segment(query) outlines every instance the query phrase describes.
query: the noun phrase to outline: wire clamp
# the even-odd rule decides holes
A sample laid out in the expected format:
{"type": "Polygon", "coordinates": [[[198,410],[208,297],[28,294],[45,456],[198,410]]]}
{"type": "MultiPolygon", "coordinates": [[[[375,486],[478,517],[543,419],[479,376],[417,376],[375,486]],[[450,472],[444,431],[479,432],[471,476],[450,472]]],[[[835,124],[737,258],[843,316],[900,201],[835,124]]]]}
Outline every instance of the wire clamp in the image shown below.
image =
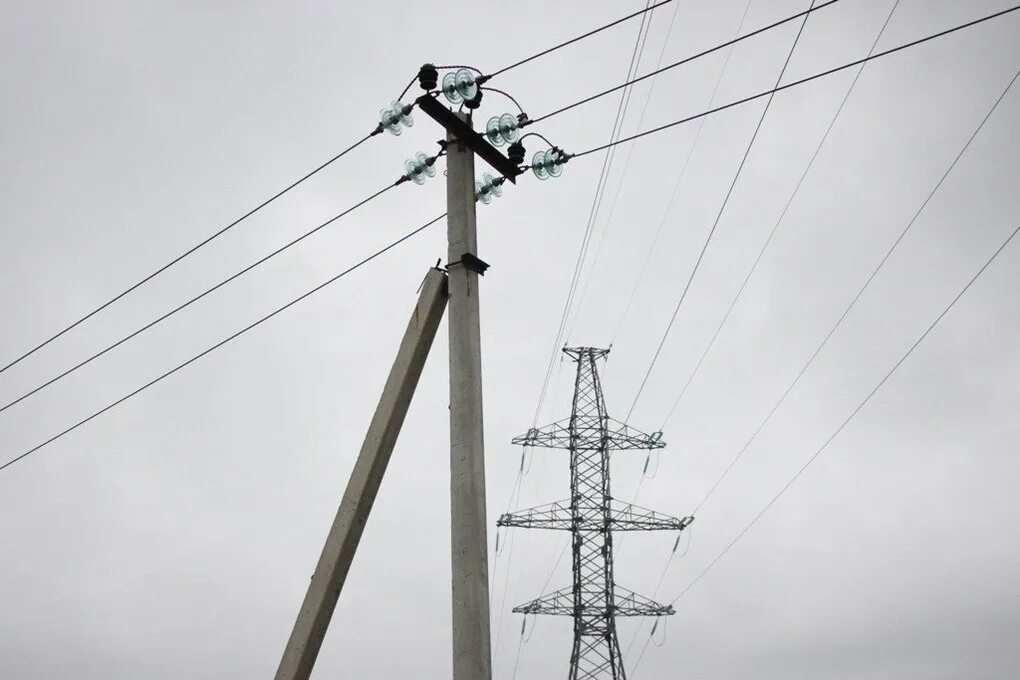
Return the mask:
{"type": "Polygon", "coordinates": [[[476,273],[480,276],[483,276],[490,265],[471,253],[467,252],[462,255],[460,260],[448,263],[447,269],[456,265],[461,265],[470,270],[476,273]]]}

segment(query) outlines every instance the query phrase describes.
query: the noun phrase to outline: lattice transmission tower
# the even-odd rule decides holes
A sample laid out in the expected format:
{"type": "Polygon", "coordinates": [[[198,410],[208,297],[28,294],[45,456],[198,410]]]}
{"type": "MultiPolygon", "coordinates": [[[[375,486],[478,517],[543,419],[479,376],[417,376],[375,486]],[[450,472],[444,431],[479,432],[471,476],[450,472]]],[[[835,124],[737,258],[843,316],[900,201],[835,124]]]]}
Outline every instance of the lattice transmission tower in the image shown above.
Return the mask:
{"type": "Polygon", "coordinates": [[[562,350],[577,364],[571,416],[547,426],[531,429],[524,435],[513,439],[513,443],[533,447],[567,449],[570,453],[570,499],[501,516],[497,526],[563,530],[572,532],[572,586],[549,593],[513,609],[515,613],[573,616],[574,628],[569,680],[607,679],[620,680],[626,678],[614,622],[617,616],[657,616],[673,614],[675,610],[616,585],[613,570],[613,531],[682,530],[693,521],[692,517],[677,519],[612,498],[610,482],[610,451],[659,449],[665,446],[661,431],[648,435],[608,417],[597,364],[610,350],[579,346],[562,350]]]}

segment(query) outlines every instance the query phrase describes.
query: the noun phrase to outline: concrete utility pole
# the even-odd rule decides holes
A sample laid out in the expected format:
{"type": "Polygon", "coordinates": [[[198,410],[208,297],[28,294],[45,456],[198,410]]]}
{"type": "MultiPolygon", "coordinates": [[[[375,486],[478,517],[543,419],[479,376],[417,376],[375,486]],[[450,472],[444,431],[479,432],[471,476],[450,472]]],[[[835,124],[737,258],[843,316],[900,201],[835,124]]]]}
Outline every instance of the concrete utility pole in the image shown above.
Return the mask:
{"type": "MultiPolygon", "coordinates": [[[[309,678],[362,534],[430,348],[447,304],[447,279],[442,271],[432,268],[426,276],[420,294],[357,459],[276,674],[276,680],[303,680],[309,678]]],[[[477,321],[477,302],[474,316],[477,321]]]]}
{"type": "MultiPolygon", "coordinates": [[[[491,672],[487,529],[485,491],[479,303],[479,275],[486,267],[477,257],[475,207],[474,152],[449,133],[447,152],[450,414],[451,446],[452,623],[453,641],[453,680],[491,680],[491,672]]],[[[458,118],[470,125],[469,115],[457,114],[458,118]]]]}

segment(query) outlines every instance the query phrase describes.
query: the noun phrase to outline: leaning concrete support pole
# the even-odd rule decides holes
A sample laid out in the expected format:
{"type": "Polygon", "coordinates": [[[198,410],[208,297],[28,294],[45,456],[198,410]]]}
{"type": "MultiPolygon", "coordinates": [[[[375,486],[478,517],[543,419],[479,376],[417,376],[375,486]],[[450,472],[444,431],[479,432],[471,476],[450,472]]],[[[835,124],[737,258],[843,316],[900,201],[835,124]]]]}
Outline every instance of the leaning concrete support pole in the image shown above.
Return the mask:
{"type": "Polygon", "coordinates": [[[331,528],[276,674],[276,680],[296,680],[309,678],[392,452],[445,308],[448,296],[446,274],[436,269],[428,271],[417,304],[409,322],[331,528]]]}

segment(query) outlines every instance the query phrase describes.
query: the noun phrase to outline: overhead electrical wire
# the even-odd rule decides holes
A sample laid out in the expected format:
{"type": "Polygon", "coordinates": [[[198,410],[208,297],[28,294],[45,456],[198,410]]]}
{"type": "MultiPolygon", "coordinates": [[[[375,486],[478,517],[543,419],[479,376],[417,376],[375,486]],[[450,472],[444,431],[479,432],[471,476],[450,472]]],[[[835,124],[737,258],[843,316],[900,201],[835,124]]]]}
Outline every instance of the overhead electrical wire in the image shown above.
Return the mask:
{"type": "Polygon", "coordinates": [[[840,327],[895,251],[934,197],[1010,90],[1020,77],[1020,70],[1018,70],[1001,93],[952,161],[889,248],[811,355],[750,437],[741,448],[729,465],[697,505],[694,512],[698,511],[715,491],[767,424],[840,327]]]}
{"type": "MultiPolygon", "coordinates": [[[[610,339],[610,347],[614,344],[624,325],[655,250],[675,201],[694,152],[700,140],[706,118],[698,120],[698,125],[692,142],[674,184],[670,198],[631,290],[622,315],[610,339]]],[[[712,107],[731,60],[733,49],[732,45],[727,53],[706,106],[712,107]]],[[[753,0],[748,0],[735,32],[739,37],[753,0]]]]}
{"type": "MultiPolygon", "coordinates": [[[[498,611],[504,612],[511,580],[511,571],[513,552],[517,532],[510,532],[509,545],[507,552],[506,566],[500,607],[498,611]]],[[[522,457],[514,485],[511,492],[504,514],[508,514],[515,503],[515,497],[519,503],[524,474],[524,452],[522,457]]],[[[493,652],[493,664],[497,663],[501,646],[503,627],[505,616],[500,616],[493,652]]],[[[494,559],[494,571],[498,574],[497,566],[498,562],[494,559]]],[[[499,539],[499,531],[497,527],[497,546],[499,539]]],[[[494,590],[490,589],[490,599],[494,590]]],[[[497,559],[500,554],[497,550],[497,559]]]]}
{"type": "Polygon", "coordinates": [[[654,4],[647,3],[644,8],[568,40],[499,69],[491,73],[487,77],[492,78],[570,45],[585,39],[629,20],[653,11],[657,8],[668,4],[675,0],[664,0],[654,4]]]}
{"type": "MultiPolygon", "coordinates": [[[[625,323],[651,260],[677,197],[691,159],[701,137],[706,118],[701,118],[698,123],[692,143],[688,149],[687,155],[674,184],[671,195],[638,273],[632,286],[623,312],[610,340],[610,347],[614,344],[625,323]]],[[[711,109],[733,54],[732,45],[727,52],[707,105],[711,109]]],[[[648,478],[647,467],[650,457],[650,451],[646,456],[645,467],[642,471],[632,502],[636,503],[641,493],[645,479],[648,478]]],[[[739,36],[753,0],[748,0],[735,33],[739,36]]],[[[634,637],[627,649],[633,645],[634,637]]],[[[661,426],[658,431],[664,431],[661,426]]]]}
{"type": "MultiPolygon", "coordinates": [[[[570,287],[552,349],[549,364],[545,374],[532,425],[537,423],[549,386],[558,346],[563,333],[587,244],[602,201],[612,165],[614,153],[607,153],[603,162],[582,240],[582,245],[572,278],[570,287]]],[[[646,43],[655,8],[668,3],[653,4],[649,0],[643,10],[626,18],[632,18],[640,14],[642,18],[629,61],[626,78],[630,79],[636,74],[646,43]]],[[[610,135],[610,141],[622,134],[622,128],[629,103],[631,90],[627,88],[621,94],[610,135]]],[[[505,581],[503,590],[501,611],[505,610],[505,604],[510,585],[514,542],[512,536],[508,554],[505,581]]],[[[519,501],[524,471],[522,453],[522,463],[507,508],[508,513],[514,501],[514,491],[519,501]]],[[[497,660],[501,644],[505,616],[501,616],[497,631],[493,660],[497,660]]],[[[514,665],[515,671],[520,659],[521,647],[519,643],[514,665]]],[[[539,133],[528,133],[524,136],[535,135],[545,139],[539,133]]]]}
{"type": "MultiPolygon", "coordinates": [[[[582,239],[561,317],[554,340],[533,419],[533,426],[537,424],[548,389],[560,343],[564,333],[584,258],[601,202],[612,161],[614,156],[608,153],[604,157],[588,218],[582,235],[582,239]]],[[[610,142],[621,134],[622,119],[621,115],[624,111],[627,100],[625,89],[620,98],[610,137],[610,142]]],[[[642,38],[645,25],[642,21],[628,68],[628,80],[636,67],[638,54],[642,43],[642,38]]]]}
{"type": "MultiPolygon", "coordinates": [[[[628,422],[644,389],[676,320],[688,292],[710,243],[723,215],[771,106],[775,94],[768,98],[739,164],[697,258],[647,370],[639,386],[624,422],[628,422]]],[[[778,76],[776,80],[776,87],[780,83],[787,69],[801,37],[809,15],[805,14],[778,76]]],[[[811,0],[809,8],[813,7],[815,0],[811,0]]]]}
{"type": "MultiPolygon", "coordinates": [[[[584,303],[602,251],[606,236],[613,222],[613,218],[622,188],[626,181],[634,150],[634,143],[628,147],[627,154],[608,213],[605,224],[599,238],[594,257],[575,309],[574,321],[569,325],[567,333],[568,338],[573,334],[573,329],[584,307],[584,303]]],[[[662,65],[682,2],[676,2],[656,63],[656,69],[662,65]]],[[[635,129],[640,130],[644,122],[655,87],[657,80],[652,77],[635,129]]],[[[644,34],[646,41],[648,33],[644,34]]]]}
{"type": "MultiPolygon", "coordinates": [[[[595,228],[603,206],[616,157],[616,147],[612,147],[605,156],[592,211],[589,216],[589,222],[586,226],[585,234],[570,291],[570,308],[577,307],[574,303],[581,280],[595,228]]],[[[635,75],[639,67],[646,45],[650,27],[650,21],[653,15],[648,14],[648,25],[642,24],[628,70],[628,79],[635,75]]],[[[621,98],[610,139],[618,138],[622,133],[633,93],[633,88],[627,88],[621,91],[621,98]]],[[[569,344],[571,325],[569,311],[563,321],[563,336],[569,344]]]]}
{"type": "MultiPolygon", "coordinates": [[[[776,223],[762,247],[706,347],[658,430],[663,431],[675,411],[711,349],[758,265],[765,251],[777,232],[798,192],[835,125],[867,64],[862,64],[841,101],[793,190],[776,223]]],[[[873,54],[901,0],[895,0],[871,46],[868,55],[873,54]]],[[[645,476],[643,473],[632,501],[636,503],[640,495],[645,476]]]]}
{"type": "Polygon", "coordinates": [[[165,313],[85,359],[17,397],[0,408],[1,413],[69,375],[193,304],[297,244],[394,188],[403,181],[402,179],[388,185],[308,231],[248,265],[195,296],[171,309],[165,313]]]}
{"type": "Polygon", "coordinates": [[[194,356],[172,368],[132,391],[31,448],[0,465],[0,472],[31,455],[154,385],[251,330],[372,261],[430,227],[445,217],[447,213],[443,213],[380,249],[339,273],[213,345],[194,356]]]}
{"type": "MultiPolygon", "coordinates": [[[[935,188],[932,192],[924,202],[918,212],[910,222],[903,232],[894,244],[893,249],[895,246],[902,239],[906,232],[917,218],[921,211],[924,207],[931,199],[935,192],[955,165],[958,160],[963,153],[973,140],[997,106],[1002,99],[1008,91],[1012,86],[1018,76],[1020,76],[1020,72],[1018,72],[1006,87],[1000,95],[978,127],[973,134],[969,139],[964,147],[957,156],[949,168],[943,176],[939,181],[935,188]]],[[[800,377],[806,371],[810,364],[815,359],[813,358],[808,360],[808,362],[788,389],[769,413],[752,436],[737,455],[734,460],[722,475],[713,486],[709,492],[702,500],[697,506],[695,513],[700,508],[715,489],[721,482],[723,478],[727,475],[729,471],[733,466],[745,450],[750,446],[757,434],[759,432],[763,429],[768,420],[771,416],[779,407],[786,396],[793,388],[800,377]]],[[[864,287],[861,290],[852,302],[850,307],[848,307],[844,314],[830,332],[830,333],[823,342],[821,346],[817,350],[814,356],[816,357],[818,353],[831,336],[832,332],[833,334],[838,327],[838,326],[849,312],[853,305],[860,296],[864,291],[864,287]]],[[[969,26],[994,17],[1008,12],[1017,9],[1015,6],[1014,8],[1007,10],[1004,12],[989,16],[967,24],[964,24],[940,33],[934,35],[936,36],[940,35],[944,35],[948,32],[952,32],[961,28],[969,26]]],[[[659,580],[660,586],[662,582],[668,569],[669,565],[673,558],[673,555],[671,554],[664,568],[659,580]]],[[[866,283],[865,289],[870,282],[870,281],[877,273],[879,269],[876,269],[866,283]]],[[[890,50],[884,53],[890,53],[896,51],[905,47],[906,46],[902,46],[890,50]]],[[[873,54],[868,57],[860,62],[863,69],[863,64],[872,58],[873,54]]],[[[883,259],[882,263],[891,255],[892,249],[890,250],[883,259]]],[[[930,36],[924,39],[911,44],[917,44],[918,42],[922,42],[934,36],[930,36]]],[[[825,134],[828,135],[831,130],[832,124],[831,122],[829,128],[825,134]]],[[[889,16],[890,16],[895,9],[898,3],[898,2],[893,6],[893,10],[891,10],[889,16]]],[[[841,103],[840,110],[847,99],[845,97],[842,105],[841,103]]],[[[860,72],[858,72],[858,76],[854,80],[855,83],[859,76],[860,72]]],[[[874,53],[874,46],[873,44],[871,52],[874,53]]],[[[885,23],[888,24],[889,18],[888,16],[885,23]]],[[[803,174],[800,181],[803,182],[803,174]]],[[[815,156],[817,156],[817,150],[816,148],[815,156]]],[[[655,589],[658,590],[658,584],[655,589]]],[[[814,159],[813,155],[811,163],[814,159]]],[[[834,117],[833,122],[834,124],[835,119],[834,117]]],[[[817,147],[820,148],[821,144],[817,147]]],[[[653,593],[654,598],[655,593],[653,593]]],[[[884,32],[884,25],[883,30],[884,32]]],[[[877,38],[876,41],[877,44],[877,38]]],[[[791,199],[792,202],[792,196],[791,199]]]]}
{"type": "MultiPolygon", "coordinates": [[[[571,160],[604,150],[610,147],[664,131],[682,124],[780,92],[889,55],[980,24],[1020,10],[1020,4],[1008,8],[918,39],[812,75],[699,113],[618,140],[571,155],[571,160]]],[[[547,114],[546,118],[554,114],[547,114]]]]}
{"type": "MultiPolygon", "coordinates": [[[[827,449],[830,444],[840,435],[871,399],[886,383],[936,327],[979,278],[1007,247],[1020,231],[1019,224],[970,279],[949,303],[905,352],[893,365],[824,442],[802,465],[796,472],[765,505],[706,566],[670,604],[674,605],[688,593],[755,525],[776,503],[782,496],[827,449]]],[[[632,672],[632,677],[648,645],[647,641],[632,672]]]]}
{"type": "MultiPolygon", "coordinates": [[[[792,82],[718,107],[711,108],[704,112],[624,138],[609,143],[583,152],[571,155],[570,158],[582,157],[634,139],[644,137],[711,114],[779,92],[852,67],[860,65],[872,60],[898,52],[1005,15],[1020,9],[1020,4],[938,32],[843,65],[792,82]]],[[[543,387],[542,396],[544,394],[553,363],[552,358],[546,372],[546,381],[543,387]]],[[[810,9],[808,13],[815,11],[826,5],[818,5],[810,9]]],[[[535,419],[536,423],[541,404],[540,400],[535,419]]]]}
{"type": "MultiPolygon", "coordinates": [[[[759,264],[764,254],[776,235],[798,193],[835,126],[867,65],[865,62],[857,71],[827,127],[793,189],[776,222],[748,271],[706,347],[666,416],[660,431],[664,429],[682,400],[727,321],[759,264]]],[[[901,0],[895,0],[871,46],[868,55],[873,54],[901,0]]]]}
{"type": "MultiPolygon", "coordinates": [[[[555,573],[566,554],[568,549],[572,543],[566,542],[561,550],[557,559],[554,564],[539,593],[539,597],[545,594],[552,579],[555,573]]],[[[526,642],[522,636],[518,646],[513,668],[514,668],[512,679],[516,677],[522,651],[522,643],[526,642]]],[[[524,614],[525,623],[528,615],[524,614]]],[[[523,623],[522,625],[522,632],[523,634],[523,623]]]]}
{"type": "Polygon", "coordinates": [[[790,22],[836,3],[840,0],[828,0],[805,11],[800,12],[741,36],[675,62],[638,77],[585,98],[528,121],[526,125],[532,125],[568,111],[652,77],[721,50],[790,22]]]}
{"type": "Polygon", "coordinates": [[[230,223],[205,238],[157,269],[101,304],[86,314],[0,368],[0,374],[9,369],[131,293],[213,241],[320,172],[383,131],[382,127],[378,126],[374,130],[334,156],[230,223]]]}
{"type": "Polygon", "coordinates": [[[494,92],[510,100],[516,107],[519,113],[526,115],[524,109],[515,97],[503,90],[486,86],[479,88],[483,91],[494,92]]]}
{"type": "MultiPolygon", "coordinates": [[[[939,190],[1010,90],[1020,77],[1019,69],[1007,84],[935,184],[862,285],[796,375],[728,465],[697,504],[691,514],[696,514],[714,493],[784,402],[856,305],[867,289],[935,196],[939,190]]],[[[667,573],[674,557],[671,553],[663,568],[652,596],[655,597],[667,573]]]]}

